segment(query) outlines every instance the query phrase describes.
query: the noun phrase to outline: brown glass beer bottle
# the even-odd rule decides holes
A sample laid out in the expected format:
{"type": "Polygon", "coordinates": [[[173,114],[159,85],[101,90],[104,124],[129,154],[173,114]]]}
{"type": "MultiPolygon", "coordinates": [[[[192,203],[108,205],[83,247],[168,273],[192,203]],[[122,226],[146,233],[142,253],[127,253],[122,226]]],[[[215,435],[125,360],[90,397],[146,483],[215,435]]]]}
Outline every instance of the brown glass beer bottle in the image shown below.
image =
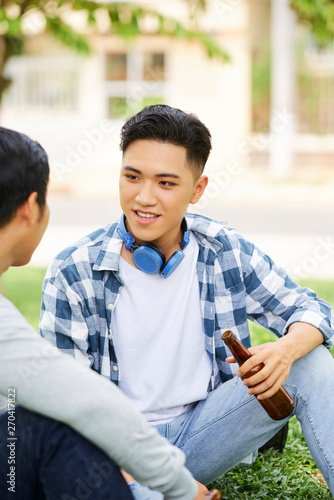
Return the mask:
{"type": "MultiPolygon", "coordinates": [[[[290,414],[294,408],[294,401],[284,388],[282,387],[272,396],[264,400],[257,400],[263,407],[271,418],[275,420],[281,420],[290,414]]],[[[252,355],[231,331],[226,331],[222,336],[222,338],[230,350],[237,363],[241,366],[244,362],[252,356],[252,355]]],[[[259,371],[265,366],[261,363],[245,374],[241,379],[246,379],[259,371]]]]}

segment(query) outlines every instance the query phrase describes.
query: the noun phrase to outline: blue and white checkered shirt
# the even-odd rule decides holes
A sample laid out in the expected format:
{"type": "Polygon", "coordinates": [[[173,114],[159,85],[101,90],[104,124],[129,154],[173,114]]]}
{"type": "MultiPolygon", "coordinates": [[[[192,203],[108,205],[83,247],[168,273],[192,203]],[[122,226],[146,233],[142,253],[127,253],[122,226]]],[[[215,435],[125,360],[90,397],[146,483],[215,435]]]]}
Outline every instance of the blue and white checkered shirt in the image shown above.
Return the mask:
{"type": "MultiPolygon", "coordinates": [[[[329,304],[318,298],[313,291],[301,287],[291,280],[285,271],[275,266],[271,259],[233,230],[226,228],[224,224],[199,215],[187,214],[188,227],[193,233],[199,245],[199,252],[197,268],[200,290],[201,311],[206,338],[205,345],[213,366],[211,389],[234,376],[233,366],[224,360],[230,354],[220,336],[227,330],[231,330],[240,338],[246,347],[250,346],[248,319],[260,324],[280,337],[285,334],[290,325],[295,322],[306,322],[322,331],[327,348],[332,346],[331,338],[334,334],[334,318],[329,304]]],[[[39,333],[63,351],[87,362],[95,370],[117,384],[121,376],[113,342],[113,333],[111,329],[111,318],[118,298],[124,285],[119,277],[118,270],[122,241],[117,231],[118,221],[94,232],[60,253],[49,267],[44,281],[39,333]]]]}

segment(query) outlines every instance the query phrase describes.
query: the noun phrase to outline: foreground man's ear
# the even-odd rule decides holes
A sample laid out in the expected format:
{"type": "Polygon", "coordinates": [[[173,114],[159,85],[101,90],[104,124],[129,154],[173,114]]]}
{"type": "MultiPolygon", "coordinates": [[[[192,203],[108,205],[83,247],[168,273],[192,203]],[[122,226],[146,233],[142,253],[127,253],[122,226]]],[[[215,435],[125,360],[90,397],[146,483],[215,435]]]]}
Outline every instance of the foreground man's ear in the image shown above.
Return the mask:
{"type": "Polygon", "coordinates": [[[32,192],[24,203],[18,208],[17,213],[21,220],[25,222],[29,227],[34,224],[39,217],[39,206],[37,202],[38,194],[37,192],[32,192]]]}

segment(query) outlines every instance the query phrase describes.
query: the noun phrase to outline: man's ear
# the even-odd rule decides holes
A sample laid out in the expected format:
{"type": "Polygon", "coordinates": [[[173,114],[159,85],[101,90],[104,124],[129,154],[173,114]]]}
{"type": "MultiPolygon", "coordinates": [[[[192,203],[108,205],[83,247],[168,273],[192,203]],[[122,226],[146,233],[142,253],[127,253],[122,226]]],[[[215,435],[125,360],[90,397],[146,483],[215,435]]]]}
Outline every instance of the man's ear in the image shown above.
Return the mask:
{"type": "Polygon", "coordinates": [[[208,177],[203,175],[198,178],[195,184],[194,188],[194,192],[192,197],[190,201],[191,205],[197,203],[203,194],[208,183],[208,177]]]}
{"type": "Polygon", "coordinates": [[[23,221],[29,226],[33,225],[37,220],[39,215],[37,199],[39,194],[36,192],[32,192],[27,199],[18,209],[17,214],[20,218],[23,221]]]}

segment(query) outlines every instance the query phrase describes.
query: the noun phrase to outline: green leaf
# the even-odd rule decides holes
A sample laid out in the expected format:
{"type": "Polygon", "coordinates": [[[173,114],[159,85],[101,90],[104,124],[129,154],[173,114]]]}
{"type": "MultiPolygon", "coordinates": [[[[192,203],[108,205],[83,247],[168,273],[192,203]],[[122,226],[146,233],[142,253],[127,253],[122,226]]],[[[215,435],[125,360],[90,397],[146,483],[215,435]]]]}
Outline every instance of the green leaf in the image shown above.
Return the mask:
{"type": "Polygon", "coordinates": [[[46,16],[47,27],[54,37],[60,41],[64,45],[72,49],[81,54],[86,55],[91,53],[90,47],[85,38],[73,30],[74,29],[62,21],[59,17],[52,17],[46,16]]]}
{"type": "Polygon", "coordinates": [[[300,21],[304,24],[308,26],[311,32],[317,40],[319,44],[324,45],[328,44],[334,40],[334,4],[333,0],[290,0],[291,7],[295,10],[300,21]]]}
{"type": "Polygon", "coordinates": [[[93,12],[91,11],[89,11],[88,14],[88,24],[92,26],[94,26],[98,23],[97,22],[96,18],[93,12]]]}

